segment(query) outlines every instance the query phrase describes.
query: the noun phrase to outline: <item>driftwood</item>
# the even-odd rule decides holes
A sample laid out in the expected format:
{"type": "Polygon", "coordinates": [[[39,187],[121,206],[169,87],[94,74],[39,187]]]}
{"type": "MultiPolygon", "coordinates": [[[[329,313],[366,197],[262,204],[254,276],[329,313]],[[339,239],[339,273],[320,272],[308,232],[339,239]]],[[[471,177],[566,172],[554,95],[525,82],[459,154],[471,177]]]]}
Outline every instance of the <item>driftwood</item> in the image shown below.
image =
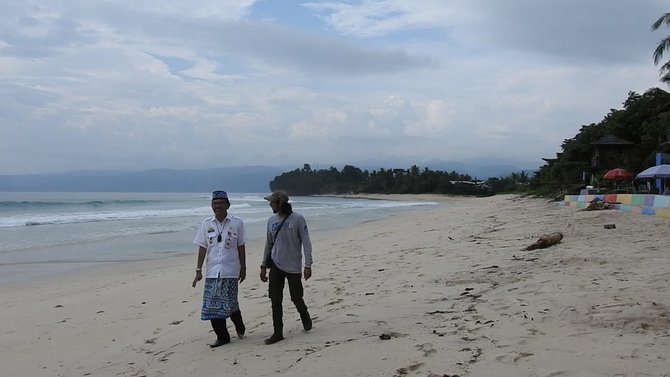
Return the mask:
{"type": "Polygon", "coordinates": [[[525,248],[525,250],[530,250],[546,248],[558,243],[562,240],[563,234],[559,232],[555,232],[553,233],[541,235],[537,241],[530,245],[525,248]]]}

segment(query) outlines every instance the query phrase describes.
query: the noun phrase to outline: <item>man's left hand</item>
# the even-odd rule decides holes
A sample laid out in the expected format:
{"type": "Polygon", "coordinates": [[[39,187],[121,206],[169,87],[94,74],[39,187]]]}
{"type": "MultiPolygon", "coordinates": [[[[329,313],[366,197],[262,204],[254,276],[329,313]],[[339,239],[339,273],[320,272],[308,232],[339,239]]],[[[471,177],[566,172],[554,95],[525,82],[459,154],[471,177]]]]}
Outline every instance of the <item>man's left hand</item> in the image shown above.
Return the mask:
{"type": "Polygon", "coordinates": [[[305,266],[303,274],[305,280],[307,280],[311,277],[312,273],[311,272],[311,268],[305,266]]]}

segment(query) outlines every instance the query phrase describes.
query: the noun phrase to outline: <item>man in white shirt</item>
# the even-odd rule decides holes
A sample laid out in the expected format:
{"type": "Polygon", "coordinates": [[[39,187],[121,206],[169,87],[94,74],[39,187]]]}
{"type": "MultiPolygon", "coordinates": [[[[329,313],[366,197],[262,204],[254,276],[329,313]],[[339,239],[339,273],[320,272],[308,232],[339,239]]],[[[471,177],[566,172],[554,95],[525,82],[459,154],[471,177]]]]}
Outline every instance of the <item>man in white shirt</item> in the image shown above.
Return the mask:
{"type": "Polygon", "coordinates": [[[209,346],[213,348],[221,346],[230,342],[230,336],[227,330],[226,318],[230,317],[235,326],[238,338],[243,338],[245,331],[238,300],[238,284],[246,278],[246,268],[245,245],[246,239],[243,222],[239,217],[227,215],[230,204],[226,191],[213,191],[211,205],[214,215],[203,221],[194,240],[195,244],[199,246],[197,259],[196,274],[192,284],[193,288],[203,277],[203,264],[205,264],[205,282],[201,315],[201,320],[210,320],[213,329],[217,336],[217,340],[209,346]]]}

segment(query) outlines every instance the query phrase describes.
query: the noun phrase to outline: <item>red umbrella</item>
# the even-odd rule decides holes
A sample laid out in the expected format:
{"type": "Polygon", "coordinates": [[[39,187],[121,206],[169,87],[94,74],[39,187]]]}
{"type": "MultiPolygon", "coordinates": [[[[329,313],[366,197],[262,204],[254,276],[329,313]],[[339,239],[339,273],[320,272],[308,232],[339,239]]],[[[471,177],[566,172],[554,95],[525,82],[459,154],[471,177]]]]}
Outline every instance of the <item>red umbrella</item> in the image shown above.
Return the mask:
{"type": "Polygon", "coordinates": [[[633,179],[633,174],[627,170],[622,168],[616,168],[608,171],[604,174],[603,179],[610,180],[614,180],[629,181],[633,179]]]}

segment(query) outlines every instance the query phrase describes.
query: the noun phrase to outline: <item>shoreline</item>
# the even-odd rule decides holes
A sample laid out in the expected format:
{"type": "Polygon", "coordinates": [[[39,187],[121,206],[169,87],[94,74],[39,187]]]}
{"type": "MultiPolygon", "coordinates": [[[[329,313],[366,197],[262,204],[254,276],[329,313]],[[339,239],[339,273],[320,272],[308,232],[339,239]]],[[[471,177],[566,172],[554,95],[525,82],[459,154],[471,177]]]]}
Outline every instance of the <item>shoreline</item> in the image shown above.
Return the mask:
{"type": "Polygon", "coordinates": [[[269,376],[284,372],[294,376],[384,376],[401,375],[444,376],[560,376],[664,375],[668,365],[666,352],[670,347],[670,292],[666,289],[670,266],[668,220],[610,211],[585,212],[556,206],[544,200],[502,195],[482,198],[442,197],[453,204],[399,215],[313,235],[315,265],[313,277],[305,283],[305,299],[315,322],[312,332],[302,332],[298,316],[286,294],[284,309],[285,340],[269,347],[262,340],[271,333],[270,301],[257,273],[261,241],[250,242],[247,247],[247,280],[240,285],[240,303],[247,329],[247,337],[211,351],[206,344],[214,339],[209,324],[198,319],[203,287],[190,288],[196,255],[150,261],[10,288],[2,288],[0,358],[7,374],[14,376],[176,376],[224,373],[231,376],[269,376]],[[555,231],[564,233],[563,242],[546,249],[523,251],[541,235],[555,231]],[[603,224],[617,224],[615,229],[603,229],[603,224]]]}
{"type": "Polygon", "coordinates": [[[340,194],[318,195],[313,195],[316,197],[329,197],[334,198],[355,199],[378,200],[412,201],[433,201],[442,203],[457,202],[461,200],[485,198],[486,197],[465,196],[434,194],[376,194],[362,193],[360,194],[340,194]]]}
{"type": "MultiPolygon", "coordinates": [[[[158,204],[158,212],[165,211],[168,216],[137,220],[133,216],[146,216],[157,212],[156,206],[123,208],[108,212],[118,214],[119,220],[82,222],[76,221],[77,216],[85,216],[84,212],[71,214],[68,222],[57,224],[46,223],[36,227],[22,226],[0,228],[4,242],[0,251],[0,286],[12,285],[77,273],[81,269],[94,268],[100,270],[119,263],[135,263],[147,259],[161,259],[180,254],[191,254],[193,250],[192,240],[199,224],[211,211],[196,217],[193,212],[200,210],[201,203],[188,198],[178,199],[173,208],[158,204]],[[187,214],[179,212],[184,208],[190,209],[187,214]],[[181,215],[175,216],[174,211],[181,215]]],[[[310,199],[298,196],[297,210],[310,219],[310,228],[314,234],[321,231],[349,227],[353,224],[390,216],[394,213],[419,210],[428,203],[414,203],[411,207],[388,200],[382,203],[362,203],[368,200],[356,200],[310,199]],[[302,212],[301,206],[306,206],[306,213],[302,212]]],[[[271,212],[265,201],[255,194],[241,194],[238,199],[238,207],[230,213],[239,216],[244,220],[249,242],[264,239],[267,218],[271,212]]],[[[117,196],[110,198],[103,196],[98,201],[114,206],[117,202],[117,196]]],[[[143,202],[146,198],[146,194],[139,197],[129,196],[126,200],[143,202]]],[[[59,199],[56,204],[69,201],[78,202],[79,198],[66,198],[59,199]]],[[[108,218],[112,215],[104,215],[100,218],[108,218]]]]}

